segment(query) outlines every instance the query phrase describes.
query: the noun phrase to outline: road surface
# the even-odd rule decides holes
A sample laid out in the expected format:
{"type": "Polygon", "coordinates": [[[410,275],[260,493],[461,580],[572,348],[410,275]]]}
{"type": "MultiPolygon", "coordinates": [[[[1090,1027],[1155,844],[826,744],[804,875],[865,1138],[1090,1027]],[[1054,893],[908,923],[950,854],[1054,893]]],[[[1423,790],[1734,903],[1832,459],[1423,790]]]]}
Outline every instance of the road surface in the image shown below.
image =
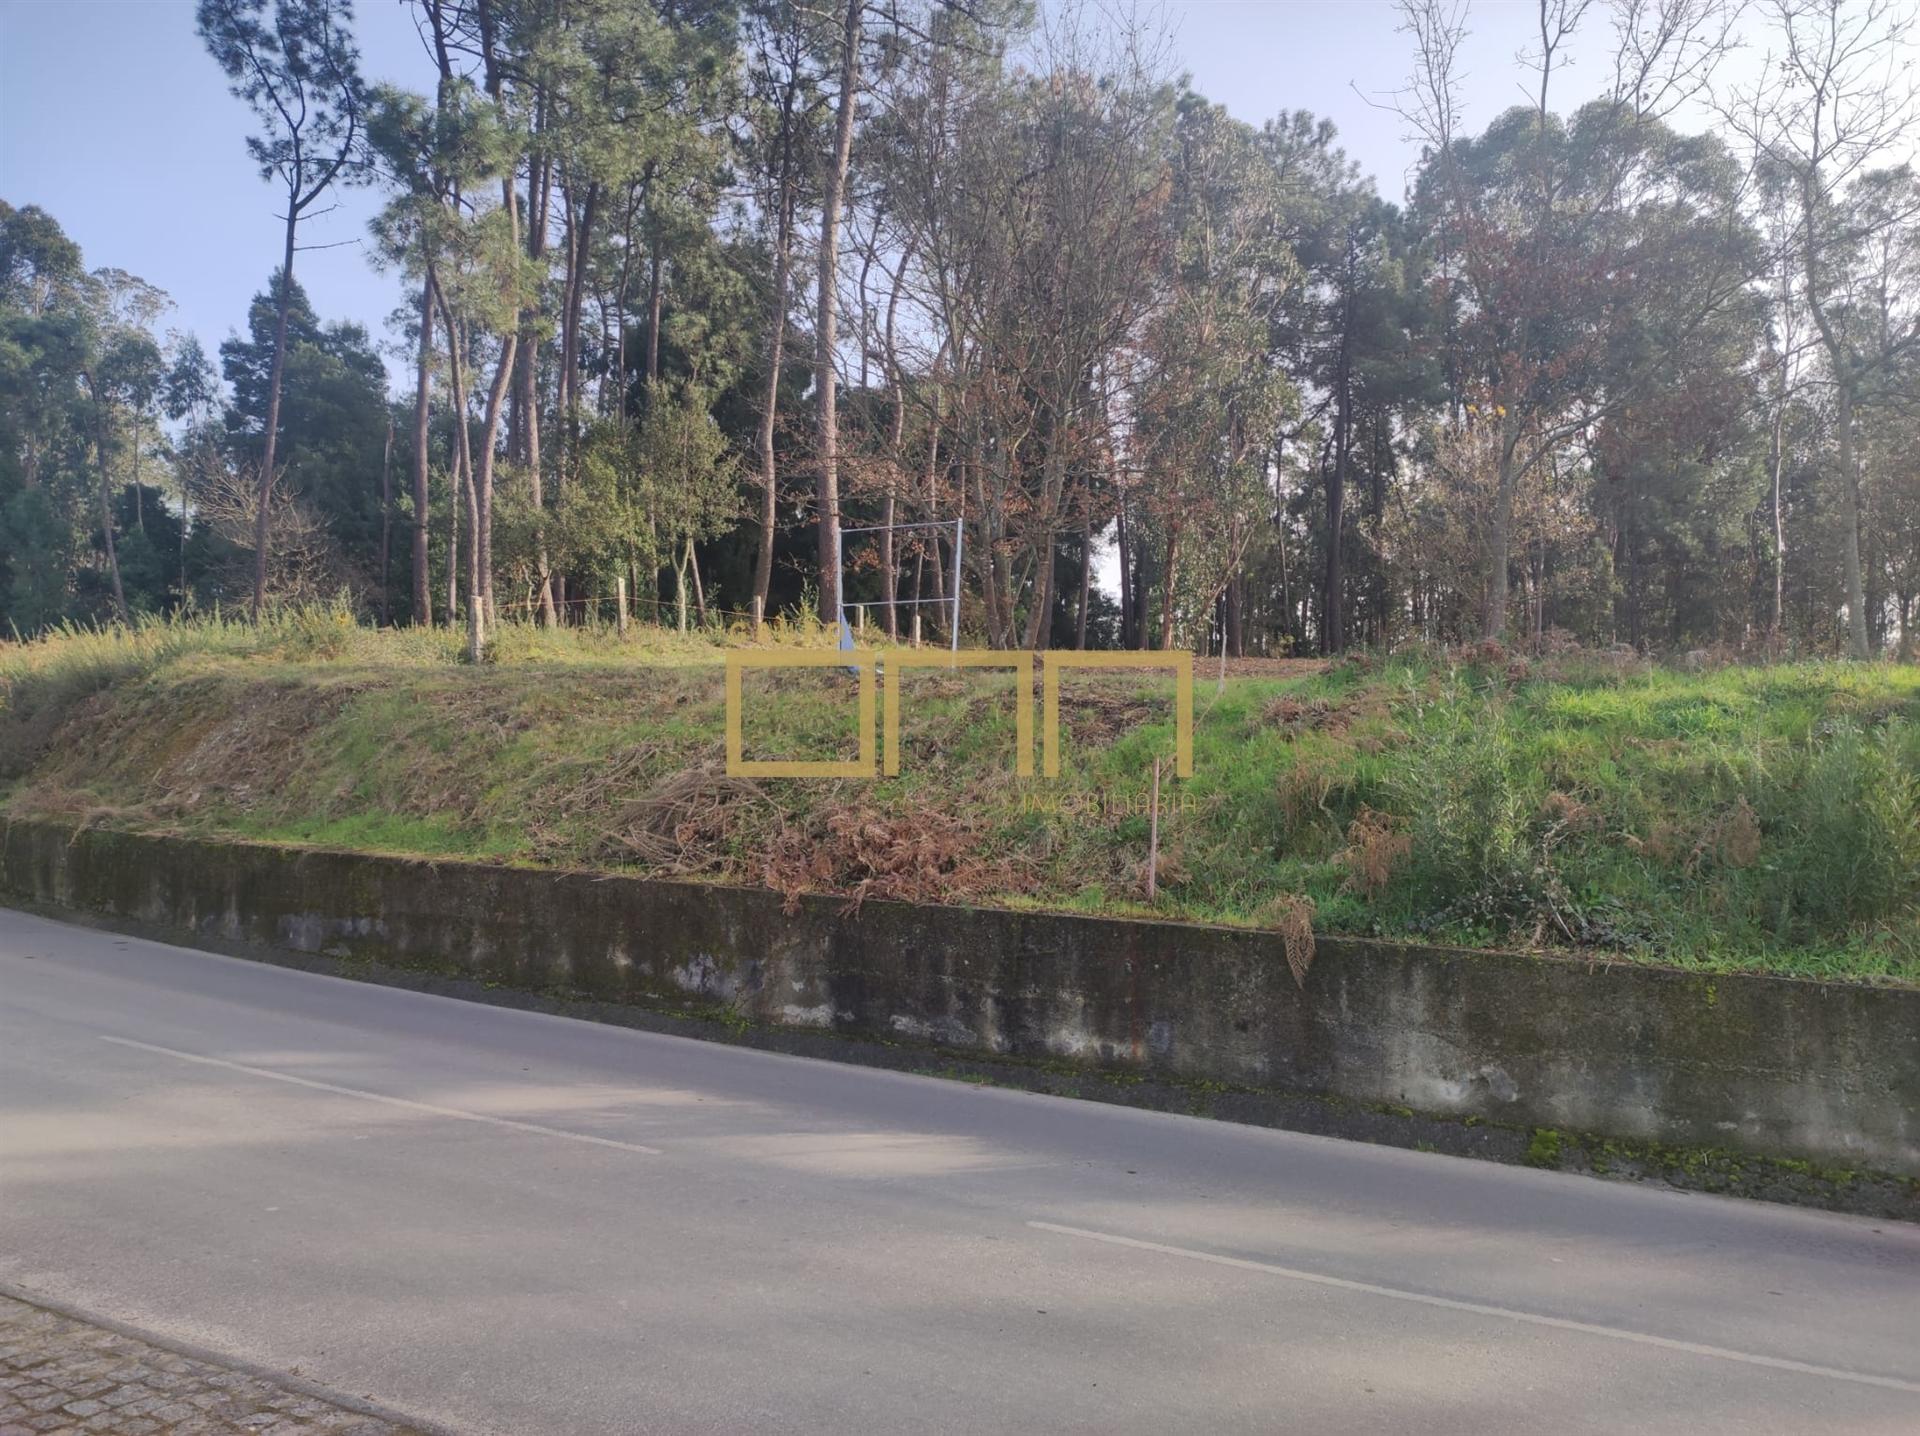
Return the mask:
{"type": "Polygon", "coordinates": [[[742,1050],[288,971],[0,911],[0,1282],[464,1432],[1461,1432],[1920,1432],[1920,1228],[1385,1149],[742,1050]]]}

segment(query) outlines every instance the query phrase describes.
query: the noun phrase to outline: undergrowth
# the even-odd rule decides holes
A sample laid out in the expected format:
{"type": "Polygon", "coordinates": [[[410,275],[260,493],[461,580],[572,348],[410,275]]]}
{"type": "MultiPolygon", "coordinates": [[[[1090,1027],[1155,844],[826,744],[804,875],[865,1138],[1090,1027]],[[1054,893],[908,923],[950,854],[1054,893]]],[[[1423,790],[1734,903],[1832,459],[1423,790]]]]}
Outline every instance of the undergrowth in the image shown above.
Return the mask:
{"type": "MultiPolygon", "coordinates": [[[[1678,672],[1636,661],[1574,655],[1529,663],[1492,650],[1308,666],[1196,683],[1193,779],[1174,783],[1172,679],[1150,674],[1069,673],[1062,682],[1064,772],[1058,782],[1014,775],[1013,677],[1007,670],[905,672],[901,775],[874,779],[746,779],[725,774],[722,650],[746,634],[502,628],[481,668],[463,665],[456,633],[368,630],[327,608],[274,614],[261,626],[216,617],[0,644],[0,793],[9,812],[213,835],[633,871],[868,897],[995,903],[1277,927],[1311,951],[1306,929],[1477,945],[1530,945],[1712,969],[1756,968],[1830,978],[1920,981],[1920,674],[1906,667],[1820,664],[1678,672]],[[1146,888],[1154,759],[1165,764],[1154,901],[1146,888]]],[[[856,679],[839,668],[749,672],[743,730],[749,758],[854,757],[856,679]]],[[[765,632],[762,643],[822,643],[803,623],[765,632]]]]}

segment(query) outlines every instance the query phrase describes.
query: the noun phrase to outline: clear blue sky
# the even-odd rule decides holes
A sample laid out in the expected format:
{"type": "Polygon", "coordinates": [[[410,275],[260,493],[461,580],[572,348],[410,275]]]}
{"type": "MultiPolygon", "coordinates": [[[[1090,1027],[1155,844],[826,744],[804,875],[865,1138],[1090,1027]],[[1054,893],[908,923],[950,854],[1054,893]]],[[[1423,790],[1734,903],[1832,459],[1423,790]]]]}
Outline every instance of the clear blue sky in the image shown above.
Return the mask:
{"type": "MultiPolygon", "coordinates": [[[[45,207],[82,247],[89,266],[127,269],[170,293],[178,306],[166,323],[198,334],[211,352],[238,324],[280,253],[274,191],[258,178],[242,144],[252,122],[194,35],[193,0],[0,0],[0,198],[45,207]]],[[[1361,98],[1396,88],[1408,71],[1408,47],[1385,0],[1173,0],[1166,7],[1180,61],[1201,91],[1252,123],[1301,107],[1334,119],[1348,149],[1390,198],[1399,198],[1414,151],[1402,138],[1402,121],[1361,98]]],[[[356,242],[301,254],[295,269],[322,317],[356,319],[384,342],[386,317],[401,300],[395,280],[372,269],[360,244],[379,198],[365,189],[344,195],[335,211],[302,228],[304,243],[356,242]]],[[[1479,0],[1466,52],[1468,121],[1476,127],[1522,97],[1516,57],[1537,11],[1533,0],[1479,0]]],[[[426,90],[432,78],[406,5],[399,0],[359,0],[357,26],[367,75],[426,90]]],[[[1604,80],[1605,18],[1596,14],[1562,96],[1585,99],[1604,80]]]]}

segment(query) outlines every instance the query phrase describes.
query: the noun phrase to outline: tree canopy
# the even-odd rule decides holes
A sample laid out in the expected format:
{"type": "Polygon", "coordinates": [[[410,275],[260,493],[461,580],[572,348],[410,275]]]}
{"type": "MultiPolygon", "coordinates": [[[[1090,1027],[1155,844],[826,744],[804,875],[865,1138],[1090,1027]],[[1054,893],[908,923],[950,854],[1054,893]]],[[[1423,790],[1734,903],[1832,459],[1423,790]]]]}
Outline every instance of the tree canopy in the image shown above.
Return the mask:
{"type": "Polygon", "coordinates": [[[342,594],[373,618],[465,624],[477,654],[493,624],[521,612],[548,623],[608,621],[621,604],[689,623],[858,606],[894,633],[958,581],[967,639],[996,647],[1118,644],[1254,654],[1480,640],[1905,653],[1920,585],[1920,486],[1905,465],[1920,397],[1920,185],[1905,164],[1917,111],[1890,59],[1908,22],[1881,1],[1777,0],[1745,22],[1773,62],[1744,90],[1719,77],[1735,14],[1716,0],[1654,0],[1615,7],[1613,75],[1598,99],[1559,103],[1569,41],[1601,7],[1543,0],[1527,98],[1472,133],[1460,121],[1462,5],[1401,0],[1410,79],[1394,100],[1425,147],[1402,204],[1374,192],[1326,118],[1284,108],[1259,126],[1235,117],[1180,78],[1155,32],[1106,15],[967,0],[849,0],[821,10],[774,0],[414,0],[432,93],[362,82],[346,0],[202,0],[200,33],[259,125],[246,150],[287,204],[285,246],[214,370],[198,340],[166,329],[167,297],[128,273],[91,271],[52,215],[0,204],[0,600],[14,629],[219,603],[342,594]],[[346,181],[381,187],[370,251],[408,290],[386,337],[412,373],[396,395],[373,335],[316,314],[292,272],[299,214],[346,181]]]}

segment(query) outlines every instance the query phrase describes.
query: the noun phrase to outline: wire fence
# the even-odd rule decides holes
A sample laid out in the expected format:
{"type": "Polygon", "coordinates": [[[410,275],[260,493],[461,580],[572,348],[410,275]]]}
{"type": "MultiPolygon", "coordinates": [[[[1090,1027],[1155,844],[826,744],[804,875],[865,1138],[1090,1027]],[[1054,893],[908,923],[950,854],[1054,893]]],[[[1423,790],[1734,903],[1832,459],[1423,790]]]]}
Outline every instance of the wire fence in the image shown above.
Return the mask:
{"type": "MultiPolygon", "coordinates": [[[[603,594],[554,600],[554,608],[564,625],[582,627],[618,625],[620,596],[603,594]]],[[[737,623],[751,628],[757,622],[755,613],[709,602],[703,612],[696,601],[685,606],[686,630],[714,631],[737,623]]],[[[634,622],[669,628],[679,628],[682,610],[678,600],[628,596],[625,601],[634,622]]],[[[544,610],[538,597],[494,601],[495,612],[522,620],[535,618],[544,610]]],[[[849,601],[841,607],[853,616],[851,632],[864,633],[869,625],[869,611],[886,609],[885,599],[849,601]]],[[[802,610],[791,615],[777,614],[763,620],[768,625],[808,627],[812,617],[802,610]]],[[[944,598],[895,599],[895,607],[903,611],[922,605],[950,609],[952,600],[944,598]]],[[[904,621],[897,626],[903,637],[916,637],[913,624],[904,621]]],[[[885,626],[878,617],[871,620],[876,629],[885,626]]],[[[832,625],[822,624],[822,631],[830,631],[832,625]]]]}
{"type": "MultiPolygon", "coordinates": [[[[553,601],[555,609],[583,615],[617,614],[620,601],[617,595],[600,594],[591,597],[559,599],[553,601]]],[[[677,617],[679,607],[676,601],[628,596],[626,603],[629,609],[672,613],[677,617]]],[[[506,602],[496,601],[494,606],[497,611],[530,614],[542,611],[543,605],[538,598],[506,602]]],[[[754,616],[749,612],[708,603],[704,610],[707,617],[736,618],[751,622],[754,616]]],[[[690,622],[700,623],[701,606],[691,602],[686,606],[690,622]]]]}

